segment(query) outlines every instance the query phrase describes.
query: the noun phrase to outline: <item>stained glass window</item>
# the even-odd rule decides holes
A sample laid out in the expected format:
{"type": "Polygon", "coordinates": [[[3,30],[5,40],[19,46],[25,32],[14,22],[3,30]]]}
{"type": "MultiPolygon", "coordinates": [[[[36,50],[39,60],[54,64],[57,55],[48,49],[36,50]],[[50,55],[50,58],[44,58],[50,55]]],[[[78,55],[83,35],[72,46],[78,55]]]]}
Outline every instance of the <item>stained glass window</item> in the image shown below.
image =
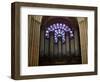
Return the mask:
{"type": "Polygon", "coordinates": [[[69,38],[74,37],[72,29],[70,27],[63,23],[55,23],[57,24],[53,24],[48,27],[45,32],[45,35],[47,39],[51,36],[49,35],[51,31],[52,32],[54,33],[54,42],[57,43],[59,39],[57,38],[61,38],[61,39],[64,44],[65,40],[65,34],[68,32],[70,36],[71,37],[69,38]]]}

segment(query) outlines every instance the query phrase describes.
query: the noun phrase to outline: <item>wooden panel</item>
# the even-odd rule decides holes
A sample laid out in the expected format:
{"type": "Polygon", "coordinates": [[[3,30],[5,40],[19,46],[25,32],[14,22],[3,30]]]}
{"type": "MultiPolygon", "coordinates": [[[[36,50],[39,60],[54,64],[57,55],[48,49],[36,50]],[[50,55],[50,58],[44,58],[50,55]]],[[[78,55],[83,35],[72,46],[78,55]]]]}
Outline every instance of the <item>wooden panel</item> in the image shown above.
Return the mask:
{"type": "Polygon", "coordinates": [[[44,44],[45,48],[44,53],[44,57],[47,57],[45,58],[49,57],[49,40],[47,39],[46,38],[44,43],[46,44],[44,44]]]}
{"type": "Polygon", "coordinates": [[[61,59],[61,41],[59,39],[58,44],[58,59],[61,59]]]}
{"type": "Polygon", "coordinates": [[[88,29],[87,25],[87,21],[86,17],[83,21],[79,22],[80,38],[81,46],[81,51],[82,55],[81,53],[82,57],[82,62],[83,64],[87,64],[88,63],[87,58],[87,44],[88,46],[87,41],[88,41],[87,34],[87,29],[88,29]]]}
{"type": "Polygon", "coordinates": [[[77,30],[74,31],[75,37],[74,35],[75,39],[75,56],[78,56],[79,54],[79,49],[80,51],[79,47],[79,43],[78,34],[77,30]]]}
{"type": "Polygon", "coordinates": [[[44,53],[44,44],[45,36],[44,38],[45,33],[44,35],[44,30],[41,30],[40,39],[40,55],[41,53],[40,58],[43,57],[44,53]]]}
{"type": "Polygon", "coordinates": [[[69,43],[70,45],[69,41],[69,37],[70,36],[66,35],[66,56],[69,56],[70,54],[70,46],[69,43]]]}
{"type": "Polygon", "coordinates": [[[54,44],[54,59],[56,59],[58,55],[58,44],[56,44],[58,43],[54,44]]]}
{"type": "Polygon", "coordinates": [[[62,57],[63,59],[66,55],[66,44],[64,43],[62,43],[62,57]]]}
{"type": "Polygon", "coordinates": [[[52,61],[53,55],[53,50],[54,52],[53,45],[54,47],[53,43],[54,43],[53,39],[53,35],[51,35],[50,38],[50,57],[52,61]]]}
{"type": "Polygon", "coordinates": [[[29,21],[28,35],[29,39],[28,37],[29,41],[28,39],[28,51],[29,49],[28,53],[29,57],[28,55],[29,59],[29,66],[38,66],[39,58],[39,47],[40,33],[40,23],[34,19],[34,16],[30,16],[28,17],[29,19],[28,23],[29,21]]]}
{"type": "Polygon", "coordinates": [[[69,55],[75,55],[75,44],[74,39],[70,39],[70,46],[71,54],[69,55]]]}

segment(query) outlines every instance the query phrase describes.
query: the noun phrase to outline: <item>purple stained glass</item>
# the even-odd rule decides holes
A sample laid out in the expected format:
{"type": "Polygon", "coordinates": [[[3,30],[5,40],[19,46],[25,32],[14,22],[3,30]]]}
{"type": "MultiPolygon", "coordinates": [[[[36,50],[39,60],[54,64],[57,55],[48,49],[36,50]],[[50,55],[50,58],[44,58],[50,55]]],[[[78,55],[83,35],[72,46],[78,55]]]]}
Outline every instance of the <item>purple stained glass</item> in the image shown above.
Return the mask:
{"type": "Polygon", "coordinates": [[[63,24],[63,28],[64,27],[67,25],[63,24]]]}
{"type": "Polygon", "coordinates": [[[70,34],[70,37],[73,37],[73,34],[70,34]]]}
{"type": "Polygon", "coordinates": [[[46,33],[49,33],[48,29],[47,31],[46,29],[46,33]]]}
{"type": "Polygon", "coordinates": [[[65,33],[69,32],[70,36],[70,37],[74,37],[73,32],[70,27],[62,23],[55,23],[57,24],[49,25],[51,26],[46,29],[46,35],[45,33],[46,38],[49,38],[49,34],[50,32],[54,32],[54,40],[56,44],[58,42],[58,38],[61,37],[62,39],[63,44],[65,41],[65,33]]]}

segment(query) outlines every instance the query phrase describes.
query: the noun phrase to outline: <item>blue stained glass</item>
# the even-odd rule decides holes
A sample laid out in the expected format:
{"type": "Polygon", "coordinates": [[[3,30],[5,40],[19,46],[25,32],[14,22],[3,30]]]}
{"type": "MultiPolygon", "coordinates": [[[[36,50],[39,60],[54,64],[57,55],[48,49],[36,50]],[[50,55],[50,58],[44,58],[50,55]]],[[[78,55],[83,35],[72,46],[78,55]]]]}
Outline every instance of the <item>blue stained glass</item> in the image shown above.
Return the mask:
{"type": "Polygon", "coordinates": [[[71,37],[73,37],[73,34],[70,34],[71,37]]]}
{"type": "Polygon", "coordinates": [[[63,24],[63,28],[64,27],[67,25],[63,24]]]}
{"type": "Polygon", "coordinates": [[[57,23],[56,26],[59,27],[59,23],[57,23]]]}
{"type": "Polygon", "coordinates": [[[69,32],[72,33],[72,31],[69,32]]]}
{"type": "Polygon", "coordinates": [[[49,33],[48,29],[46,32],[47,33],[49,33]]]}
{"type": "Polygon", "coordinates": [[[62,23],[60,23],[60,26],[62,26],[62,23]]]}
{"type": "Polygon", "coordinates": [[[55,30],[55,33],[57,33],[57,30],[55,30]]]}
{"type": "Polygon", "coordinates": [[[58,41],[58,37],[61,37],[62,39],[63,44],[65,41],[65,33],[69,32],[70,33],[70,37],[71,37],[75,36],[73,35],[73,31],[70,29],[72,28],[70,28],[66,25],[62,23],[55,23],[57,24],[49,25],[51,26],[47,28],[45,36],[47,37],[45,38],[49,38],[49,34],[50,32],[54,32],[54,42],[57,43],[58,41]]]}

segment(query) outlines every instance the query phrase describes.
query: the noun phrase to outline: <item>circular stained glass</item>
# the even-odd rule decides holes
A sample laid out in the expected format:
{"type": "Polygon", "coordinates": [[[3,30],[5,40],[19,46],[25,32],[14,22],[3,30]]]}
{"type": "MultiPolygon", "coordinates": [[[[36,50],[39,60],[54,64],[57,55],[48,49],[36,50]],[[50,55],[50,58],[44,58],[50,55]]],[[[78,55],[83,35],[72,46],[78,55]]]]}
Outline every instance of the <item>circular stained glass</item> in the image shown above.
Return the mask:
{"type": "Polygon", "coordinates": [[[47,38],[51,37],[49,35],[50,32],[53,32],[54,34],[54,42],[57,43],[59,39],[58,40],[59,36],[61,38],[63,43],[65,42],[65,35],[68,31],[70,35],[70,37],[74,37],[73,32],[71,28],[65,24],[61,23],[55,23],[57,24],[49,25],[51,26],[47,28],[45,32],[46,39],[47,38]]]}

